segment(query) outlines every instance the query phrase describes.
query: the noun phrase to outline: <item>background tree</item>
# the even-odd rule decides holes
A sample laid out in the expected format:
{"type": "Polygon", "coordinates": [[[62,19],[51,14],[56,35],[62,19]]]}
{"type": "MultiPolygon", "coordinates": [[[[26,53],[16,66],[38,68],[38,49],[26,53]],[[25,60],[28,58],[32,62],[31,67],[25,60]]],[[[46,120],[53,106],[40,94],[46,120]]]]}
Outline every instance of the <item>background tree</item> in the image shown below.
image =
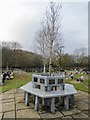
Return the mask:
{"type": "Polygon", "coordinates": [[[2,44],[2,48],[6,48],[11,49],[15,51],[17,49],[21,49],[22,47],[22,46],[19,42],[15,41],[11,42],[7,42],[3,41],[2,44]]]}
{"type": "Polygon", "coordinates": [[[11,45],[11,43],[9,44],[8,42],[6,43],[5,41],[5,46],[3,43],[2,52],[2,67],[5,68],[7,67],[7,63],[9,68],[16,68],[25,69],[29,69],[35,67],[42,67],[42,57],[39,55],[31,52],[25,51],[17,47],[18,46],[11,48],[13,47],[9,48],[7,46],[8,44],[8,46],[11,45]]]}
{"type": "Polygon", "coordinates": [[[59,70],[63,69],[62,68],[62,64],[63,56],[64,55],[63,50],[64,46],[60,43],[57,43],[55,47],[55,50],[54,51],[57,57],[57,58],[59,65],[59,70]]]}
{"type": "Polygon", "coordinates": [[[74,56],[73,54],[74,58],[75,63],[79,64],[81,66],[86,66],[88,63],[87,50],[86,48],[78,48],[80,49],[76,49],[74,52],[74,56]]]}
{"type": "Polygon", "coordinates": [[[73,55],[71,55],[67,53],[63,55],[62,62],[62,66],[65,68],[70,68],[74,67],[75,64],[74,61],[73,55]]]}
{"type": "Polygon", "coordinates": [[[14,41],[16,42],[11,42],[11,49],[15,51],[17,49],[21,49],[22,47],[22,45],[18,42],[14,41]]]}

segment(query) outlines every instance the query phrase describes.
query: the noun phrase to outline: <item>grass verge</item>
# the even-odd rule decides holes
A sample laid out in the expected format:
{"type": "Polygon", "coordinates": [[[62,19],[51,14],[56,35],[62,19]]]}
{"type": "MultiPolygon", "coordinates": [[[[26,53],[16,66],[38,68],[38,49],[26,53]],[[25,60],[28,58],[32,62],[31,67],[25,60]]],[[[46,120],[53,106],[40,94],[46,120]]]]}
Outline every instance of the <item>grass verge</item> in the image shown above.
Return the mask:
{"type": "Polygon", "coordinates": [[[5,85],[1,87],[0,86],[0,91],[3,92],[5,92],[9,90],[18,88],[24,85],[32,80],[32,75],[29,73],[25,73],[27,72],[20,74],[15,74],[14,79],[5,81],[5,85]]]}
{"type": "MultiPolygon", "coordinates": [[[[22,86],[31,81],[32,81],[32,74],[28,73],[24,72],[26,73],[19,74],[15,74],[15,75],[14,79],[5,81],[5,85],[1,87],[0,86],[0,91],[3,92],[5,92],[12,89],[16,89],[22,86]]],[[[71,84],[73,84],[77,91],[78,90],[85,92],[89,92],[90,94],[90,90],[88,88],[88,83],[90,86],[90,80],[87,79],[89,79],[88,75],[84,75],[85,79],[83,82],[78,82],[75,80],[81,76],[82,75],[78,74],[80,75],[76,74],[75,73],[74,78],[73,80],[69,79],[66,79],[65,82],[71,84]]]]}

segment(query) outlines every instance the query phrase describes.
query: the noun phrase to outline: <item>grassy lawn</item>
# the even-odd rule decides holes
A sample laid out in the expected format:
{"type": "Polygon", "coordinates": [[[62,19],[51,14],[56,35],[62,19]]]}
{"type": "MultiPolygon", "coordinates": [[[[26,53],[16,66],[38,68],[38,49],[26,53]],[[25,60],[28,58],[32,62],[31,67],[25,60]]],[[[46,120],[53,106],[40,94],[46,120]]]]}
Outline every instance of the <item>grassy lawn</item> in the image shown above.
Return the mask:
{"type": "MultiPolygon", "coordinates": [[[[13,80],[11,80],[5,81],[5,85],[1,87],[0,86],[0,91],[3,92],[7,91],[11,89],[15,89],[20,87],[25,84],[31,81],[32,81],[32,74],[28,73],[24,73],[20,74],[15,74],[15,76],[13,80]]],[[[90,80],[88,80],[88,75],[84,75],[85,79],[84,82],[78,82],[75,80],[81,76],[80,74],[76,74],[75,73],[74,78],[73,80],[70,79],[66,79],[65,82],[68,83],[73,84],[76,89],[79,90],[86,92],[89,92],[90,94],[90,91],[88,89],[88,82],[90,85],[90,80]]]]}
{"type": "Polygon", "coordinates": [[[73,84],[76,89],[81,91],[88,92],[90,93],[90,90],[88,88],[88,84],[90,84],[90,80],[87,74],[86,76],[85,74],[83,75],[85,79],[83,82],[77,82],[76,79],[79,78],[80,78],[81,74],[74,74],[74,79],[73,80],[69,79],[68,79],[64,82],[71,84],[73,84]]]}
{"type": "Polygon", "coordinates": [[[21,74],[15,74],[15,75],[14,79],[5,81],[5,85],[1,87],[0,86],[0,91],[3,92],[13,89],[14,89],[18,88],[27,83],[31,81],[32,79],[32,77],[30,73],[25,73],[21,74]]]}

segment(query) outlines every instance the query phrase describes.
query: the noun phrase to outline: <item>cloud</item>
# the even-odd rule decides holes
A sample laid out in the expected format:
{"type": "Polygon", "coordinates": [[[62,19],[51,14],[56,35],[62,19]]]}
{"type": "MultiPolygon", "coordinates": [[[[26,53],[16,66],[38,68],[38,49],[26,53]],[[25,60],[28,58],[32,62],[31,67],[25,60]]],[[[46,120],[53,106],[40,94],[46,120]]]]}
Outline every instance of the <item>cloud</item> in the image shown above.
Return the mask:
{"type": "MultiPolygon", "coordinates": [[[[33,44],[35,39],[35,34],[38,29],[39,29],[41,20],[43,19],[44,14],[47,3],[48,2],[34,2],[26,0],[20,1],[22,0],[16,1],[18,0],[9,0],[9,2],[8,2],[4,0],[6,2],[1,2],[0,7],[0,41],[4,40],[5,41],[17,41],[21,43],[22,43],[24,49],[29,50],[35,49],[33,48],[33,44]]],[[[81,3],[83,2],[77,3],[74,2],[70,3],[66,3],[64,2],[62,6],[62,23],[61,21],[62,27],[63,41],[65,48],[65,52],[67,52],[72,53],[76,48],[83,47],[87,47],[88,45],[88,7],[87,3],[81,3]]]]}
{"type": "Polygon", "coordinates": [[[88,5],[87,3],[83,3],[79,2],[81,3],[64,3],[63,8],[63,15],[62,26],[63,38],[65,46],[66,53],[67,52],[71,53],[76,49],[82,47],[88,47],[88,5]]]}

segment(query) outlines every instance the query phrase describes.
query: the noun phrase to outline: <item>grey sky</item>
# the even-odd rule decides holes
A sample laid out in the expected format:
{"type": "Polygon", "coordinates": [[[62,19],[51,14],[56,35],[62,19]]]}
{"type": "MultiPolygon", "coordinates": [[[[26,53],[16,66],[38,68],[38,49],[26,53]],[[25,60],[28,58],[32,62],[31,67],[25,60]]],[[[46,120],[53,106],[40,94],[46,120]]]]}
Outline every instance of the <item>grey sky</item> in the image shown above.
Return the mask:
{"type": "Polygon", "coordinates": [[[87,48],[88,46],[88,4],[86,3],[67,3],[65,4],[64,2],[63,9],[63,18],[62,22],[63,28],[62,26],[63,32],[63,38],[66,51],[71,53],[71,52],[77,48],[83,47],[87,48]]]}
{"type": "MultiPolygon", "coordinates": [[[[16,41],[20,42],[25,50],[33,51],[34,49],[33,43],[34,43],[35,38],[35,34],[39,28],[40,26],[40,22],[43,18],[44,12],[47,5],[47,2],[29,2],[28,0],[24,1],[15,2],[15,0],[11,0],[14,2],[1,2],[0,7],[0,41],[16,41]]],[[[66,53],[67,52],[72,53],[75,49],[83,47],[87,48],[88,46],[88,3],[82,2],[67,2],[69,3],[64,2],[63,4],[62,2],[62,23],[61,21],[62,29],[63,39],[63,43],[65,47],[64,49],[66,53]]]]}

